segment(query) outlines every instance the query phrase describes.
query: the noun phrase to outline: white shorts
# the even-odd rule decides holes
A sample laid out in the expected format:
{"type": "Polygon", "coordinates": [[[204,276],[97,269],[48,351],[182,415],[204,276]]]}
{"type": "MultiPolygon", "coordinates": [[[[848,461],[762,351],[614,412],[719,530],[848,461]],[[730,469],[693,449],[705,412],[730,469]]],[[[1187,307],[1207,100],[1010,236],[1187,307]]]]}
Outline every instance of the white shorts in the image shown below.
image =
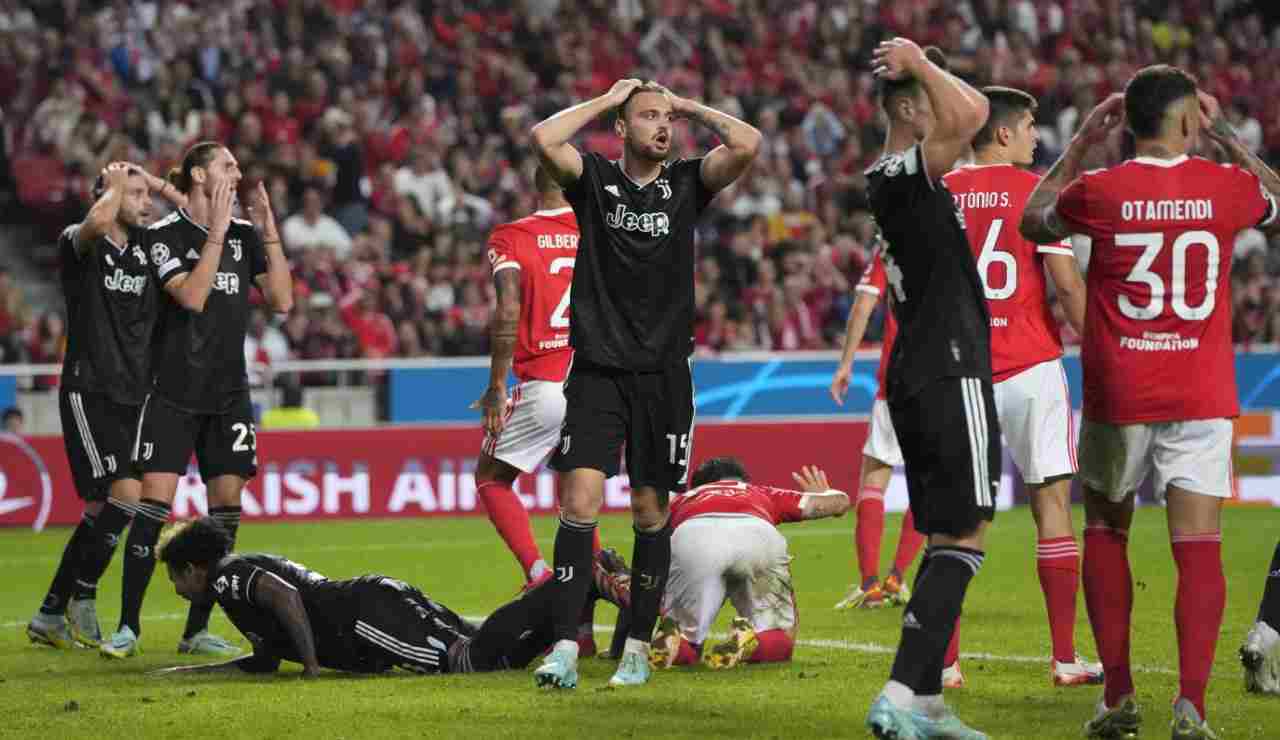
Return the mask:
{"type": "Polygon", "coordinates": [[[755,630],[794,629],[797,623],[796,603],[792,586],[786,539],[772,524],[751,515],[709,515],[687,520],[677,527],[672,536],[672,555],[668,584],[664,598],[664,612],[676,621],[686,639],[697,646],[704,642],[727,595],[740,616],[747,618],[755,630]]]}
{"type": "Polygon", "coordinates": [[[527,379],[514,387],[508,404],[504,428],[497,437],[486,433],[482,448],[483,452],[526,473],[534,472],[559,443],[566,405],[562,382],[527,379]]]}
{"type": "Polygon", "coordinates": [[[1162,500],[1169,485],[1195,493],[1222,498],[1230,497],[1232,489],[1231,465],[1233,426],[1229,419],[1213,419],[1145,424],[1117,425],[1092,422],[1085,418],[1082,424],[1080,447],[1080,478],[1082,483],[1118,502],[1141,485],[1150,471],[1155,470],[1154,488],[1157,498],[1162,500]]]}
{"type": "Polygon", "coordinates": [[[867,439],[863,449],[863,454],[892,467],[901,467],[904,463],[902,454],[890,414],[887,402],[882,399],[874,399],[871,421],[867,439]]]}
{"type": "Polygon", "coordinates": [[[994,395],[999,420],[1005,443],[1024,481],[1030,485],[1038,485],[1055,478],[1072,475],[1078,470],[1074,422],[1065,372],[1060,359],[1053,359],[1030,367],[1018,374],[994,385],[994,395]]]}

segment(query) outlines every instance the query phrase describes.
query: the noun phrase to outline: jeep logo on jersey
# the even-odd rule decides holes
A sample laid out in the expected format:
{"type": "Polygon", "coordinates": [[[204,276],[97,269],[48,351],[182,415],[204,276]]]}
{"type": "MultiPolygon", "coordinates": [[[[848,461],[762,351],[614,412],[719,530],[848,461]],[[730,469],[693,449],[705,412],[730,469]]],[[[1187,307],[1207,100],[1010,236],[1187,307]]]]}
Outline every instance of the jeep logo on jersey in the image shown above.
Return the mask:
{"type": "Polygon", "coordinates": [[[618,228],[629,231],[640,231],[655,237],[662,236],[669,234],[670,218],[665,212],[637,213],[631,212],[625,204],[618,204],[613,212],[606,216],[606,224],[612,228],[618,228]]]}
{"type": "Polygon", "coordinates": [[[144,289],[146,281],[146,276],[131,276],[125,273],[121,268],[117,267],[112,274],[104,276],[104,286],[110,290],[141,295],[144,289]]]}
{"type": "Polygon", "coordinates": [[[213,290],[223,292],[229,295],[237,295],[240,291],[240,278],[237,273],[229,272],[217,272],[214,281],[213,290]]]}

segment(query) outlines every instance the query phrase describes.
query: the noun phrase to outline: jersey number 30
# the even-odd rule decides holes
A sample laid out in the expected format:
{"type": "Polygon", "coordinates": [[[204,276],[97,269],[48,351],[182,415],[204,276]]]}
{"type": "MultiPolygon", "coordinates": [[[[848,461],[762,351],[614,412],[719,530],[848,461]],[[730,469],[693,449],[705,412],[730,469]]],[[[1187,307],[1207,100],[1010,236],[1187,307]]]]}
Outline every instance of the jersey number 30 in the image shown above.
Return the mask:
{"type": "MultiPolygon", "coordinates": [[[[571,289],[571,285],[564,292],[550,319],[550,327],[558,329],[567,328],[569,324],[569,313],[571,289]]],[[[575,258],[567,257],[553,259],[549,267],[549,272],[553,275],[564,269],[573,269],[575,262],[575,258]]]]}
{"type": "Polygon", "coordinates": [[[1150,269],[1164,245],[1164,235],[1160,233],[1115,234],[1116,247],[1143,247],[1144,251],[1126,278],[1126,282],[1146,284],[1150,289],[1150,301],[1145,305],[1137,305],[1126,295],[1118,296],[1118,305],[1122,315],[1135,320],[1154,320],[1163,312],[1165,295],[1170,296],[1170,304],[1175,315],[1184,320],[1205,320],[1214,310],[1219,267],[1219,243],[1214,234],[1203,230],[1183,232],[1174,241],[1172,247],[1172,261],[1168,286],[1161,276],[1150,269]],[[1192,246],[1202,246],[1206,248],[1205,295],[1199,306],[1190,306],[1187,302],[1187,268],[1188,252],[1192,246]]]}

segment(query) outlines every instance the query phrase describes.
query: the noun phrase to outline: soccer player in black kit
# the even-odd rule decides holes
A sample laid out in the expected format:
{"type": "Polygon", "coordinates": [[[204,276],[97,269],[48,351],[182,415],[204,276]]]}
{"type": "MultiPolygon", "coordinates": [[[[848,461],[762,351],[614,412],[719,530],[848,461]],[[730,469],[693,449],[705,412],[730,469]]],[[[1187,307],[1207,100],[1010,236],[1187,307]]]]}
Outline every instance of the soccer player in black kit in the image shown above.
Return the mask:
{"type": "Polygon", "coordinates": [[[150,277],[141,240],[150,216],[151,192],[161,192],[177,205],[186,200],[164,181],[127,162],[109,163],[95,183],[92,193],[95,201],[83,222],[68,227],[59,238],[60,276],[67,305],[67,345],[59,391],[59,405],[65,446],[77,494],[86,502],[84,515],[68,542],[45,600],[26,629],[31,641],[65,649],[75,642],[95,648],[102,640],[95,607],[96,585],[109,563],[122,531],[129,524],[139,498],[140,482],[130,463],[138,414],[150,384],[150,341],[157,310],[157,292],[150,277]]]}
{"type": "MultiPolygon", "coordinates": [[[[216,520],[206,517],[179,526],[160,548],[159,559],[165,563],[177,593],[195,604],[221,605],[229,619],[255,647],[252,654],[221,663],[163,669],[162,674],[240,670],[252,673],[275,673],[282,659],[303,664],[303,678],[316,676],[321,668],[375,674],[397,667],[420,673],[465,673],[523,668],[549,648],[553,640],[552,611],[560,590],[547,581],[503,606],[477,627],[404,582],[378,574],[333,581],[283,557],[264,554],[231,554],[231,537],[216,520]]],[[[611,556],[595,572],[593,598],[606,598],[610,592],[603,582],[625,573],[625,564],[611,556]]]]}
{"type": "Polygon", "coordinates": [[[867,172],[870,205],[887,245],[884,256],[890,303],[900,327],[888,368],[887,400],[904,457],[910,502],[917,529],[930,541],[917,575],[915,590],[904,612],[902,634],[889,681],[872,705],[866,724],[879,738],[986,738],[984,734],[968,728],[945,706],[941,694],[943,659],[969,583],[983,563],[983,534],[993,515],[1001,459],[991,374],[989,315],[983,289],[954,200],[940,180],[966,151],[989,114],[986,96],[946,71],[944,57],[934,48],[927,54],[906,38],[883,41],[873,53],[873,69],[882,84],[882,104],[890,120],[883,155],[867,172]]]}
{"type": "MultiPolygon", "coordinates": [[[[235,157],[217,142],[200,142],[188,149],[180,167],[170,173],[170,180],[188,199],[188,205],[149,227],[145,248],[154,279],[164,292],[154,344],[154,386],[139,415],[133,458],[142,473],[141,502],[127,542],[124,577],[124,602],[119,629],[100,648],[104,655],[124,658],[137,652],[141,604],[155,564],[153,550],[182,476],[194,451],[206,486],[210,515],[221,522],[234,540],[241,514],[240,497],[245,482],[257,473],[256,436],[243,348],[248,323],[250,285],[256,282],[272,311],[287,312],[292,307],[292,282],[264,185],[259,183],[248,200],[251,222],[231,217],[241,173],[235,157]]],[[[229,642],[208,633],[209,606],[196,604],[190,611],[178,652],[227,655],[238,651],[229,642]]]]}
{"type": "Polygon", "coordinates": [[[668,573],[671,549],[666,501],[671,491],[683,491],[692,444],[694,404],[689,358],[693,347],[694,226],[713,197],[747,170],[759,150],[762,135],[749,124],[648,83],[630,79],[617,82],[603,95],[560,112],[534,126],[531,133],[542,165],[559,183],[577,218],[581,234],[572,285],[570,342],[576,354],[565,389],[567,407],[560,443],[550,465],[562,473],[560,493],[561,519],[555,542],[555,581],[564,594],[555,607],[556,646],[535,675],[538,685],[570,688],[577,685],[576,619],[585,601],[591,572],[592,544],[606,479],[616,474],[625,441],[635,532],[631,624],[621,660],[610,686],[645,684],[649,678],[648,651],[668,573]],[[613,162],[595,153],[580,154],[569,141],[585,126],[607,111],[616,114],[614,129],[625,145],[622,158],[613,162]],[[703,157],[670,161],[674,121],[683,116],[714,130],[722,144],[703,157]]]}

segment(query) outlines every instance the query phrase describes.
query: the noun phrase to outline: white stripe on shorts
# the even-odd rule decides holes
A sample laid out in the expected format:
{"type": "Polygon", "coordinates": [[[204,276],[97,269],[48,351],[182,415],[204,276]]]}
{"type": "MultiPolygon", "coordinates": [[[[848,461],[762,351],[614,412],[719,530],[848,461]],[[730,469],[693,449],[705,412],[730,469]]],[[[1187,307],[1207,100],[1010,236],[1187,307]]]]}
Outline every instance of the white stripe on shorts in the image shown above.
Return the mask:
{"type": "Polygon", "coordinates": [[[435,666],[439,666],[439,656],[436,650],[416,646],[406,643],[358,619],[354,628],[357,635],[378,646],[413,663],[435,666]]]}
{"type": "Polygon", "coordinates": [[[962,378],[962,395],[964,400],[966,421],[971,450],[971,465],[974,478],[975,492],[975,500],[980,507],[991,506],[989,486],[989,477],[987,459],[987,426],[985,416],[985,407],[979,380],[972,378],[962,378]]]}
{"type": "Polygon", "coordinates": [[[142,432],[145,416],[151,395],[149,393],[145,398],[139,413],[135,438],[135,442],[132,453],[132,459],[135,463],[140,461],[141,432],[142,432]]]}
{"type": "Polygon", "coordinates": [[[88,421],[83,409],[82,396],[77,392],[68,392],[69,400],[75,421],[91,464],[94,478],[102,478],[105,474],[102,462],[93,439],[88,421]]]}

